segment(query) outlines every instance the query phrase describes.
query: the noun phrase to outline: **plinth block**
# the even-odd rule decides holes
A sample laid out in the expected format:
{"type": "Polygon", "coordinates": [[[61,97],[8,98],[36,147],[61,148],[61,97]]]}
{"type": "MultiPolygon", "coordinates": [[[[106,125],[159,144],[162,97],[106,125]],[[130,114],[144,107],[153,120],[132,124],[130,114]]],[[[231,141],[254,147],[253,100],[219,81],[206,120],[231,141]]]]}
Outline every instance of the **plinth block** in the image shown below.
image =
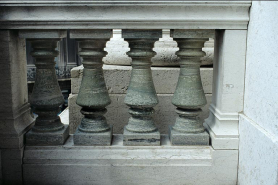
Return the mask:
{"type": "Polygon", "coordinates": [[[84,132],[80,131],[77,127],[77,129],[73,137],[74,141],[74,145],[85,146],[109,146],[111,145],[112,137],[112,132],[113,128],[112,125],[110,125],[110,129],[108,131],[104,132],[98,132],[100,133],[92,132],[84,132]]]}
{"type": "Polygon", "coordinates": [[[123,142],[124,146],[160,146],[160,140],[161,142],[160,135],[159,131],[156,131],[148,133],[137,133],[128,131],[125,127],[124,129],[123,138],[123,142]]]}
{"type": "Polygon", "coordinates": [[[177,131],[172,128],[172,126],[169,126],[169,135],[172,146],[173,145],[209,145],[209,135],[206,131],[201,133],[182,133],[177,131]]]}
{"type": "Polygon", "coordinates": [[[31,129],[26,135],[26,145],[33,146],[46,146],[59,145],[63,145],[65,142],[69,135],[69,127],[68,125],[64,125],[64,127],[62,130],[49,132],[36,132],[31,129]]]}

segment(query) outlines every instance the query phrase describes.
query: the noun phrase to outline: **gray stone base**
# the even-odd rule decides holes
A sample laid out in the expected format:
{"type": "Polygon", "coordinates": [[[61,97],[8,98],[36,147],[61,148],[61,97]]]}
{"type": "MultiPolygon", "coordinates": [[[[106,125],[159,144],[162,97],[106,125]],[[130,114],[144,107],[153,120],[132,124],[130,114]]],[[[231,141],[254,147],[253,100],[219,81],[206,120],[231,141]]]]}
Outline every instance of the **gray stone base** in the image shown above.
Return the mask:
{"type": "Polygon", "coordinates": [[[63,145],[68,137],[69,135],[69,127],[68,125],[64,125],[64,128],[61,130],[53,132],[36,132],[31,129],[26,135],[26,145],[33,146],[44,146],[59,145],[63,145]]]}
{"type": "Polygon", "coordinates": [[[160,135],[159,131],[157,131],[149,133],[137,133],[128,131],[125,127],[124,129],[123,138],[123,142],[124,146],[160,146],[160,135]]]}
{"type": "Polygon", "coordinates": [[[109,130],[105,132],[95,133],[89,133],[80,131],[77,127],[75,134],[74,132],[74,134],[73,138],[74,142],[74,145],[85,146],[107,146],[111,145],[112,137],[112,127],[113,129],[112,125],[111,125],[109,130]]]}
{"type": "Polygon", "coordinates": [[[206,131],[201,133],[182,133],[177,131],[172,128],[172,126],[169,126],[169,133],[170,141],[172,145],[209,145],[209,135],[206,131]]]}

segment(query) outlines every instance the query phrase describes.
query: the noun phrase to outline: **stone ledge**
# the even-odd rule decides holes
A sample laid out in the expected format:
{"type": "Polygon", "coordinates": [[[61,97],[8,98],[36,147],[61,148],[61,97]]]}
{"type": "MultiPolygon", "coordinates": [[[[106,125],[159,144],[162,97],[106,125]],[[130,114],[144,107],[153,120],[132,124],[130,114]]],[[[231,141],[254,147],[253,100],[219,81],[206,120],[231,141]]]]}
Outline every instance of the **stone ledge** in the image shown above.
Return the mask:
{"type": "Polygon", "coordinates": [[[238,150],[214,150],[209,146],[171,146],[168,135],[162,135],[161,140],[161,146],[123,146],[123,135],[114,135],[112,145],[110,146],[74,146],[72,135],[63,146],[50,146],[46,147],[40,146],[27,146],[24,151],[23,168],[24,184],[31,184],[73,184],[100,184],[104,185],[117,184],[121,185],[130,184],[140,184],[165,185],[163,184],[179,185],[183,183],[196,185],[200,184],[204,185],[209,184],[225,184],[229,185],[236,184],[237,176],[238,150]]]}
{"type": "Polygon", "coordinates": [[[109,29],[113,28],[122,29],[208,29],[247,29],[249,18],[249,9],[251,5],[251,1],[187,1],[182,0],[174,1],[155,0],[149,1],[84,1],[64,1],[59,0],[45,1],[30,0],[28,1],[9,0],[0,2],[0,28],[3,29],[109,29]]]}

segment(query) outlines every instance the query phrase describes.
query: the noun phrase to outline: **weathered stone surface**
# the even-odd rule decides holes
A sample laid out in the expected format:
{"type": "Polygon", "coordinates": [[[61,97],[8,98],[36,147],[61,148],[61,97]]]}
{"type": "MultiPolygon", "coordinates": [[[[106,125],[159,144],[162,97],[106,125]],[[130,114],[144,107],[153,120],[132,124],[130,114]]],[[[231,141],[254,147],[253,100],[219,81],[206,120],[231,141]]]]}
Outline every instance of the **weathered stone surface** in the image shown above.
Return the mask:
{"type": "Polygon", "coordinates": [[[196,133],[182,133],[177,131],[172,128],[172,126],[169,126],[169,133],[170,141],[172,144],[173,145],[209,145],[209,134],[205,131],[206,132],[196,133]]]}
{"type": "MultiPolygon", "coordinates": [[[[36,66],[36,78],[33,90],[30,99],[30,104],[34,107],[34,111],[38,116],[36,119],[34,127],[26,134],[26,145],[62,145],[68,137],[69,131],[68,126],[63,125],[58,114],[60,110],[59,106],[64,102],[64,99],[59,86],[54,68],[55,64],[54,58],[58,56],[59,52],[55,50],[57,43],[60,39],[40,39],[39,40],[40,36],[44,37],[45,34],[37,33],[32,31],[36,39],[30,39],[32,46],[33,50],[31,54],[36,60],[35,64],[36,66]]],[[[32,33],[31,35],[27,35],[27,38],[32,37],[32,33]]]]}
{"type": "Polygon", "coordinates": [[[105,107],[111,103],[108,92],[105,82],[102,67],[103,63],[102,61],[103,57],[107,55],[107,53],[104,49],[106,43],[112,35],[112,30],[110,29],[108,30],[71,30],[70,35],[71,38],[76,38],[80,49],[78,53],[83,60],[82,62],[84,67],[84,74],[82,78],[81,85],[77,99],[76,104],[82,107],[81,112],[84,116],[82,119],[80,124],[75,133],[74,138],[74,143],[78,145],[111,145],[112,129],[108,124],[104,115],[107,111],[105,107]]]}
{"type": "MultiPolygon", "coordinates": [[[[103,67],[105,80],[108,91],[111,94],[122,94],[126,93],[129,84],[129,80],[131,75],[131,66],[124,66],[104,65],[103,67]]],[[[180,68],[172,67],[151,67],[152,75],[154,84],[157,94],[169,94],[174,93],[178,81],[178,77],[180,72],[180,68]]],[[[72,76],[71,86],[72,94],[78,94],[83,74],[83,66],[79,66],[71,69],[71,78],[72,76]]],[[[212,94],[212,84],[213,68],[201,68],[201,75],[202,85],[205,93],[212,94]]]]}
{"type": "Polygon", "coordinates": [[[148,138],[145,134],[146,132],[148,136],[152,137],[151,133],[159,133],[155,124],[152,117],[154,111],[153,107],[154,107],[158,104],[158,100],[153,81],[152,77],[151,68],[151,58],[157,53],[152,50],[154,46],[154,42],[158,40],[162,35],[162,30],[122,30],[122,35],[125,40],[129,43],[130,51],[126,54],[132,58],[132,71],[128,88],[124,102],[129,107],[129,112],[131,116],[128,123],[125,127],[126,133],[124,130],[124,144],[127,145],[152,145],[156,142],[156,137],[154,142],[152,138],[148,138]],[[144,136],[138,136],[138,132],[140,135],[144,134],[144,136]],[[132,132],[135,135],[132,139],[132,132]]]}
{"type": "Polygon", "coordinates": [[[82,132],[77,128],[75,132],[73,137],[74,139],[74,145],[89,146],[107,146],[111,145],[112,136],[112,132],[113,128],[114,127],[110,126],[110,129],[106,131],[102,132],[97,132],[93,133],[87,132],[82,132]]]}
{"type": "Polygon", "coordinates": [[[209,144],[209,137],[200,137],[203,135],[198,133],[205,133],[205,129],[202,123],[199,118],[199,114],[202,112],[201,108],[207,103],[204,91],[202,85],[200,73],[200,68],[201,62],[199,58],[205,56],[205,52],[202,51],[205,41],[209,40],[209,38],[214,34],[214,30],[171,30],[171,35],[178,44],[179,50],[175,53],[182,59],[179,61],[180,65],[180,71],[178,83],[175,92],[173,96],[172,103],[177,107],[176,111],[178,116],[174,125],[170,129],[170,137],[173,145],[177,144],[182,145],[182,144],[187,145],[189,142],[192,146],[194,143],[199,144],[209,144]],[[183,140],[188,140],[188,142],[183,142],[183,140]],[[196,135],[196,139],[192,138],[196,135]],[[179,131],[179,134],[175,133],[179,131]]]}
{"type": "Polygon", "coordinates": [[[64,125],[64,128],[57,131],[47,132],[36,132],[32,130],[29,131],[26,135],[26,145],[43,146],[63,145],[68,137],[69,135],[69,127],[68,125],[64,125]]]}
{"type": "MultiPolygon", "coordinates": [[[[107,123],[113,125],[113,133],[118,134],[122,134],[124,127],[128,121],[129,117],[128,108],[124,102],[125,94],[110,94],[111,101],[112,103],[107,107],[107,111],[108,110],[106,115],[107,123]]],[[[171,102],[173,94],[158,94],[159,104],[154,108],[155,112],[153,116],[154,122],[157,123],[158,130],[163,134],[168,134],[168,126],[174,124],[176,117],[175,106],[171,102]]],[[[83,116],[80,112],[80,107],[76,103],[76,99],[77,95],[72,95],[72,93],[69,97],[69,117],[70,133],[73,134],[80,123],[83,116]]],[[[202,108],[203,112],[199,115],[200,117],[200,121],[202,122],[209,116],[209,111],[208,107],[211,102],[211,94],[207,94],[206,97],[208,103],[202,108]]]]}
{"type": "Polygon", "coordinates": [[[124,129],[123,136],[123,144],[126,146],[159,146],[160,144],[160,133],[159,131],[155,131],[148,133],[145,132],[141,133],[136,133],[128,131],[125,127],[124,129]]]}

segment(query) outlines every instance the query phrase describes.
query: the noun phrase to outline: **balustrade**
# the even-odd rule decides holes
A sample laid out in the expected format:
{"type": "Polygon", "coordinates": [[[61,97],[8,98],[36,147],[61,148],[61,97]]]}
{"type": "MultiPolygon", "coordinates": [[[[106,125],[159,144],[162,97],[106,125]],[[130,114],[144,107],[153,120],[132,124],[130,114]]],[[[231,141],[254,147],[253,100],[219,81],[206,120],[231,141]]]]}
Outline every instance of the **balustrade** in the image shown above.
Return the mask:
{"type": "MultiPolygon", "coordinates": [[[[108,124],[104,115],[107,112],[106,107],[111,103],[103,74],[103,58],[108,54],[104,50],[106,43],[112,36],[112,30],[70,30],[70,37],[78,42],[79,46],[79,55],[83,60],[84,72],[76,104],[82,107],[81,112],[84,116],[73,137],[74,145],[111,145],[113,126],[108,124]]],[[[198,117],[201,112],[201,108],[207,103],[203,89],[200,74],[200,58],[206,54],[202,50],[205,41],[214,36],[214,30],[171,30],[171,35],[178,44],[179,49],[176,53],[180,59],[180,73],[177,86],[171,102],[177,107],[176,111],[178,116],[174,125],[169,127],[169,135],[172,145],[209,145],[209,137],[198,117]]],[[[124,102],[129,108],[130,119],[124,128],[123,137],[123,144],[135,146],[151,146],[160,145],[160,134],[152,118],[154,111],[153,107],[158,104],[158,100],[154,85],[152,78],[151,67],[151,59],[157,53],[153,51],[154,43],[162,37],[162,30],[142,30],[122,29],[122,37],[129,43],[130,51],[126,54],[132,58],[132,71],[129,85],[124,102]]],[[[60,38],[58,37],[47,38],[34,36],[28,37],[24,37],[29,39],[32,45],[33,50],[31,54],[36,60],[36,80],[30,102],[35,109],[35,113],[38,114],[35,125],[32,129],[26,136],[26,141],[28,145],[56,145],[63,144],[68,134],[68,127],[62,124],[58,115],[59,107],[63,102],[63,97],[58,85],[54,67],[55,64],[54,59],[59,54],[55,49],[60,38]]]]}

